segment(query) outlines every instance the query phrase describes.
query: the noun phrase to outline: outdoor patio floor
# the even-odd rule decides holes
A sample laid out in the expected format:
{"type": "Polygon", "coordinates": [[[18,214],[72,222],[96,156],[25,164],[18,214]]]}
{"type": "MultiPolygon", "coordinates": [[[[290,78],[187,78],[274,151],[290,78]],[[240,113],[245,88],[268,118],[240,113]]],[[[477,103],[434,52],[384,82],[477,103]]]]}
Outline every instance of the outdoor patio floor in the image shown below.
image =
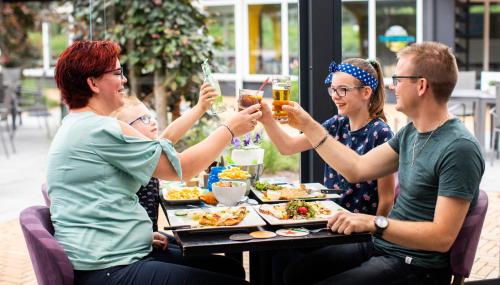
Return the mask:
{"type": "MultiPolygon", "coordinates": [[[[47,138],[44,127],[39,127],[35,118],[24,117],[24,125],[20,127],[16,135],[17,153],[6,159],[1,149],[0,152],[0,271],[0,284],[36,284],[36,281],[25,243],[19,226],[18,217],[20,210],[32,205],[43,205],[43,200],[40,191],[40,186],[44,179],[46,167],[46,156],[50,142],[47,138]]],[[[500,160],[496,160],[492,166],[489,156],[486,165],[486,172],[482,181],[481,188],[487,191],[489,199],[489,208],[483,229],[470,280],[479,280],[499,277],[500,247],[500,175],[500,160]]],[[[51,120],[53,132],[57,123],[58,116],[56,113],[51,120]]],[[[161,228],[166,222],[165,217],[160,217],[161,228]]],[[[399,120],[399,128],[405,124],[405,120],[399,120]]],[[[395,113],[389,108],[389,118],[395,113]]],[[[248,270],[248,262],[246,257],[245,265],[248,270]]]]}

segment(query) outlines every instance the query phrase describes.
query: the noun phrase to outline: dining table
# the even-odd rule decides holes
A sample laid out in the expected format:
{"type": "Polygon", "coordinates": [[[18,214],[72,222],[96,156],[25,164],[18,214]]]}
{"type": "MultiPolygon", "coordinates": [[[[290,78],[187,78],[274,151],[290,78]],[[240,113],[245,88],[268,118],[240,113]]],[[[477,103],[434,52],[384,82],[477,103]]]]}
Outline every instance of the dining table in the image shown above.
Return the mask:
{"type": "MultiPolygon", "coordinates": [[[[309,223],[300,225],[300,227],[310,230],[309,235],[293,237],[276,235],[275,237],[263,239],[256,238],[241,241],[231,240],[230,236],[237,233],[249,233],[255,231],[268,231],[275,232],[279,229],[297,227],[296,225],[273,225],[267,224],[262,226],[246,228],[197,230],[195,231],[187,229],[179,230],[173,230],[174,236],[179,247],[181,248],[183,255],[189,255],[224,254],[238,259],[243,262],[243,252],[249,252],[249,279],[251,284],[263,285],[272,283],[272,256],[283,250],[296,249],[304,250],[339,244],[357,243],[369,241],[373,238],[370,233],[356,233],[349,235],[334,233],[328,230],[324,230],[314,231],[314,229],[326,228],[326,221],[309,223]]],[[[183,209],[187,207],[190,209],[207,207],[202,203],[187,205],[170,205],[161,194],[161,206],[168,220],[167,210],[183,209]]]]}
{"type": "Polygon", "coordinates": [[[487,107],[496,105],[496,96],[488,91],[484,91],[475,89],[457,89],[453,91],[450,100],[452,102],[463,103],[472,102],[474,106],[474,134],[478,141],[483,152],[486,148],[486,134],[485,130],[486,126],[486,117],[487,107]]]}

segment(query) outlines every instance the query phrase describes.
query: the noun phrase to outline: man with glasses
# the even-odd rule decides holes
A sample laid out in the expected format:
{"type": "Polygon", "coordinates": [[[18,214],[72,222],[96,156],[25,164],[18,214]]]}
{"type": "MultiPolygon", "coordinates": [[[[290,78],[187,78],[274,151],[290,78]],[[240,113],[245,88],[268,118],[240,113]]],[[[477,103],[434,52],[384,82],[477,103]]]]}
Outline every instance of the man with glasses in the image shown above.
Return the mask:
{"type": "Polygon", "coordinates": [[[325,132],[297,103],[283,108],[289,113],[289,124],[302,131],[312,145],[322,142],[316,150],[325,161],[351,182],[373,179],[398,171],[401,192],[389,217],[339,212],[329,220],[327,225],[332,231],[347,234],[370,231],[374,236],[373,242],[359,244],[336,246],[316,251],[298,260],[286,269],[285,278],[288,284],[314,283],[319,284],[450,284],[451,275],[448,252],[455,240],[469,209],[475,206],[479,190],[479,184],[484,171],[484,161],[477,141],[458,119],[448,113],[447,103],[456,83],[458,71],[455,57],[447,46],[432,41],[412,45],[398,52],[398,60],[392,86],[397,100],[396,109],[410,117],[412,121],[397,133],[394,138],[363,155],[358,154],[329,137],[323,143],[325,132]]]}

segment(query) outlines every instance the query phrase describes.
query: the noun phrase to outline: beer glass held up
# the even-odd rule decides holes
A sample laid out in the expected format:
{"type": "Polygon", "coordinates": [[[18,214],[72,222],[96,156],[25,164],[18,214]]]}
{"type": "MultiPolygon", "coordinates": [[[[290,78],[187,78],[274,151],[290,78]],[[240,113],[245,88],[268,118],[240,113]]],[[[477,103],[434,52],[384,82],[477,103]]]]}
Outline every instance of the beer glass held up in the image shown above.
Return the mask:
{"type": "Polygon", "coordinates": [[[287,105],[290,100],[291,85],[290,76],[274,76],[272,80],[273,107],[273,118],[278,121],[282,123],[288,123],[288,116],[287,112],[282,109],[282,105],[287,105]]]}

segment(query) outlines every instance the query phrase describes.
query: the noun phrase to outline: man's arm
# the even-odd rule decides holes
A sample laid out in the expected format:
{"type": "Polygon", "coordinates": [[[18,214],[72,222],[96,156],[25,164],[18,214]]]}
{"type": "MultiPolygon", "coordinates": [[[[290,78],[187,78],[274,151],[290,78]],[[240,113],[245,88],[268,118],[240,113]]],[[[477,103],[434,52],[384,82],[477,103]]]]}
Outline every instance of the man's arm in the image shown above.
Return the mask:
{"type": "MultiPolygon", "coordinates": [[[[430,222],[420,222],[402,221],[389,219],[389,225],[382,235],[384,239],[391,242],[408,248],[441,252],[447,252],[450,248],[455,240],[462,225],[470,205],[470,201],[460,198],[452,197],[438,196],[434,219],[430,222]]],[[[346,213],[342,212],[337,214],[328,221],[328,226],[335,232],[350,234],[354,232],[375,232],[374,217],[370,215],[346,213]]]]}

